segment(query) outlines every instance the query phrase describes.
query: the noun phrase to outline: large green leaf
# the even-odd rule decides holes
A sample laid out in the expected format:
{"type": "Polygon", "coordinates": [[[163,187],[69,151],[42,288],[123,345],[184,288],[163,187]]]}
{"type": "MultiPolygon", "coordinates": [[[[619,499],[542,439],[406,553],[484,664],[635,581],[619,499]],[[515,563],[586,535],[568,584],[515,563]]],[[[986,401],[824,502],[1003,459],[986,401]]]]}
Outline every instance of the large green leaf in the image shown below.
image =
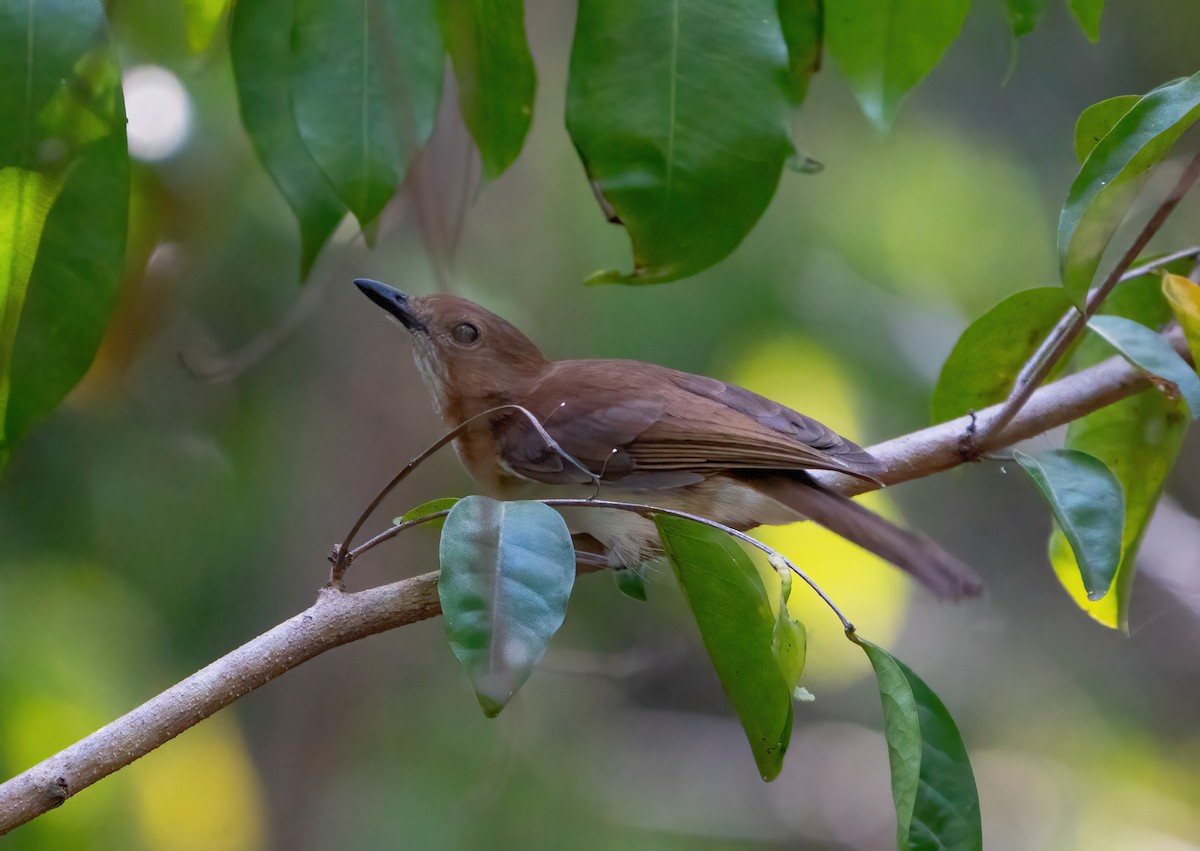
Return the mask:
{"type": "MultiPolygon", "coordinates": [[[[776,619],[760,575],[749,557],[735,541],[723,532],[695,522],[665,515],[654,516],[666,552],[695,617],[704,644],[723,687],[744,728],[763,780],[772,780],[778,775],[791,735],[793,716],[791,692],[775,650],[776,619]]],[[[794,655],[788,656],[789,675],[795,670],[794,655]]]]}
{"type": "Polygon", "coordinates": [[[568,84],[567,127],[609,219],[624,224],[632,240],[635,267],[629,275],[610,270],[595,274],[589,282],[658,283],[687,277],[713,265],[733,251],[767,208],[792,147],[789,136],[788,53],[774,0],[752,0],[732,6],[720,0],[656,3],[629,0],[584,0],[580,1],[568,84]]]}
{"type": "Polygon", "coordinates": [[[442,82],[442,49],[433,0],[382,0],[359,3],[296,0],[292,39],[292,86],[295,117],[302,140],[340,198],[366,229],[377,217],[405,177],[409,164],[431,133],[442,82]]]}
{"type": "Polygon", "coordinates": [[[1164,293],[1173,311],[1185,334],[1195,367],[1200,371],[1200,285],[1184,276],[1164,272],[1162,285],[1164,293]]]}
{"type": "Polygon", "coordinates": [[[0,468],[14,443],[59,403],[90,367],[115,305],[123,267],[128,220],[129,177],[120,71],[100,5],[80,0],[0,6],[0,79],[24,81],[22,86],[0,86],[0,230],[0,398],[0,468]]]}
{"type": "Polygon", "coordinates": [[[942,849],[946,851],[977,851],[982,848],[982,831],[978,794],[969,758],[956,725],[941,701],[912,671],[880,647],[860,638],[852,637],[865,651],[874,669],[882,701],[891,770],[893,798],[897,815],[897,849],[942,849]]]}
{"type": "Polygon", "coordinates": [[[788,51],[791,95],[793,104],[798,105],[805,99],[811,78],[820,67],[822,51],[824,0],[777,0],[777,11],[788,51]]]}
{"type": "Polygon", "coordinates": [[[1075,449],[1059,449],[1030,455],[1017,451],[1014,456],[1043,494],[1051,507],[1060,530],[1065,536],[1080,567],[1082,581],[1089,600],[1098,600],[1108,593],[1121,558],[1121,546],[1125,516],[1124,494],[1120,482],[1104,463],[1095,457],[1075,449]]]}
{"type": "Polygon", "coordinates": [[[1063,285],[1074,303],[1082,305],[1105,250],[1145,181],[1148,171],[1167,155],[1178,138],[1200,115],[1200,72],[1192,76],[1161,86],[1143,97],[1124,114],[1089,154],[1072,186],[1060,216],[1058,242],[1063,285]]]}
{"type": "Polygon", "coordinates": [[[934,67],[961,30],[969,7],[969,0],[838,0],[827,5],[825,21],[826,46],[854,91],[866,116],[882,131],[890,127],[904,98],[934,67]]]}
{"type": "Polygon", "coordinates": [[[1070,306],[1060,287],[1044,287],[1024,290],[1009,296],[972,323],[962,334],[944,364],[931,401],[933,422],[943,422],[1002,401],[1009,393],[1022,367],[1070,306]]]}
{"type": "Polygon", "coordinates": [[[536,89],[536,72],[525,34],[523,0],[437,0],[438,18],[458,83],[460,111],[480,153],[485,177],[490,179],[499,176],[518,156],[531,123],[536,89]]]}
{"type": "Polygon", "coordinates": [[[305,279],[321,249],[345,215],[346,209],[301,139],[293,114],[291,64],[291,36],[295,0],[238,0],[233,9],[230,26],[230,49],[242,121],[261,162],[282,193],[297,218],[300,232],[300,276],[305,279]]]}
{"type": "Polygon", "coordinates": [[[1141,98],[1136,95],[1126,95],[1106,99],[1090,106],[1081,113],[1077,121],[1075,131],[1075,146],[1077,157],[1082,165],[1098,144],[1133,107],[1141,98]]]}
{"type": "Polygon", "coordinates": [[[1149,328],[1133,320],[1117,316],[1096,316],[1089,321],[1088,326],[1091,331],[1101,337],[1132,363],[1149,373],[1174,385],[1174,389],[1185,401],[1193,418],[1200,417],[1200,379],[1193,368],[1158,334],[1149,328]]]}
{"type": "Polygon", "coordinates": [[[1091,41],[1095,42],[1099,40],[1099,26],[1104,0],[1069,0],[1070,8],[1084,32],[1091,41]]]}
{"type": "MultiPolygon", "coordinates": [[[[1189,419],[1182,403],[1153,388],[1075,420],[1069,427],[1065,447],[1085,452],[1103,461],[1122,484],[1126,507],[1121,559],[1110,593],[1096,601],[1089,600],[1081,579],[1081,573],[1070,546],[1060,530],[1051,535],[1050,556],[1056,575],[1078,605],[1097,621],[1109,627],[1125,629],[1139,543],[1162,490],[1165,479],[1177,457],[1189,419]]],[[[1117,287],[1102,307],[1107,314],[1124,316],[1150,326],[1159,326],[1171,317],[1157,280],[1152,276],[1145,276],[1117,287]]],[[[1090,334],[1081,343],[1075,361],[1082,367],[1112,356],[1111,346],[1090,334]]]]}
{"type": "Polygon", "coordinates": [[[544,654],[549,640],[562,624],[575,575],[575,555],[569,531],[560,513],[537,501],[501,502],[482,496],[469,496],[457,501],[447,517],[441,534],[439,593],[450,648],[468,672],[483,711],[491,718],[500,712],[544,654]]]}

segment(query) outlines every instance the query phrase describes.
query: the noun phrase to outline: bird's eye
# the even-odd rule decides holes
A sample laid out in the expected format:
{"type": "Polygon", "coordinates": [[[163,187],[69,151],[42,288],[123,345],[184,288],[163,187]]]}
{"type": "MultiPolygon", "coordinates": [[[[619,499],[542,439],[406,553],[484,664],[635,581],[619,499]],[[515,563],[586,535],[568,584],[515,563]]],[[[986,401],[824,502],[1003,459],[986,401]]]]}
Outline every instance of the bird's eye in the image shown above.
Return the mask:
{"type": "Polygon", "coordinates": [[[463,322],[457,325],[453,328],[451,334],[454,340],[459,343],[465,345],[469,345],[475,343],[479,338],[479,330],[472,324],[463,322]]]}

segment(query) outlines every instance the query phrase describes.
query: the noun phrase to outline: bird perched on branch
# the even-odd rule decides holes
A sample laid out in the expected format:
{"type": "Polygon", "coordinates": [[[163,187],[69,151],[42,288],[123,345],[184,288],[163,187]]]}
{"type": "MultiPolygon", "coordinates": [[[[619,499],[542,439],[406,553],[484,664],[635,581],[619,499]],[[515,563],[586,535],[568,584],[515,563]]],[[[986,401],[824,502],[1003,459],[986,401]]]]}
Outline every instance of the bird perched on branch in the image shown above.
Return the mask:
{"type": "MultiPolygon", "coordinates": [[[[606,499],[642,503],[691,513],[742,530],[810,519],[904,569],[940,598],[956,598],[978,594],[982,584],[970,569],[931,540],[901,528],[847,498],[821,486],[805,471],[830,470],[873,481],[884,469],[874,456],[815,420],[743,388],[710,378],[638,361],[593,359],[550,361],[513,325],[469,300],[445,295],[411,296],[377,281],[358,279],[356,286],[413,334],[415,360],[439,415],[452,428],[499,406],[519,406],[531,413],[558,448],[520,411],[510,407],[474,421],[453,442],[461,463],[484,488],[500,498],[548,498],[601,495],[606,499]]],[[[643,517],[611,508],[563,509],[576,540],[599,545],[610,567],[633,566],[661,552],[655,524],[643,517]]]]}

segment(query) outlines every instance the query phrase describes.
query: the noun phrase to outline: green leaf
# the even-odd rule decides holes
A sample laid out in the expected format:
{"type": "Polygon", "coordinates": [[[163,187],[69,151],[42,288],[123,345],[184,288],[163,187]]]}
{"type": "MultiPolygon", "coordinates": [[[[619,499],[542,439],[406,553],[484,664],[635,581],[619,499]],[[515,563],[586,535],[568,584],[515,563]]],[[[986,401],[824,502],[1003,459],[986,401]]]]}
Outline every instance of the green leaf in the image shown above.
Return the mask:
{"type": "Polygon", "coordinates": [[[460,112],[480,152],[484,174],[489,180],[498,177],[519,155],[532,120],[537,73],[525,36],[523,0],[437,0],[437,15],[458,82],[460,112]]]}
{"type": "Polygon", "coordinates": [[[549,641],[563,622],[575,575],[575,553],[565,521],[555,510],[537,501],[500,502],[483,496],[468,496],[458,501],[447,516],[441,536],[439,593],[451,650],[466,669],[485,715],[496,716],[528,677],[545,652],[549,641]]]}
{"type": "Polygon", "coordinates": [[[1187,404],[1193,418],[1200,417],[1200,378],[1192,367],[1158,334],[1149,328],[1135,321],[1117,316],[1094,316],[1088,323],[1089,329],[1103,338],[1130,362],[1154,376],[1171,383],[1187,404]]]}
{"type": "Polygon", "coordinates": [[[765,781],[777,777],[791,736],[793,716],[790,685],[786,681],[775,652],[775,629],[777,621],[762,581],[750,557],[727,534],[696,522],[665,515],[654,515],[664,549],[674,569],[698,625],[701,637],[724,689],[745,730],[760,773],[765,781]]]}
{"type": "Polygon", "coordinates": [[[759,219],[773,196],[785,161],[791,153],[787,49],[774,0],[749,0],[732,8],[719,0],[649,3],[632,0],[581,0],[572,50],[567,101],[567,127],[609,220],[625,225],[633,245],[633,272],[602,271],[590,277],[589,283],[659,283],[687,277],[710,267],[731,253],[759,219]]]}
{"type": "MultiPolygon", "coordinates": [[[[1107,627],[1125,629],[1140,540],[1161,493],[1166,476],[1177,458],[1188,423],[1183,404],[1152,388],[1094,412],[1069,424],[1066,446],[1093,455],[1105,463],[1122,484],[1126,507],[1121,560],[1110,593],[1096,602],[1088,600],[1079,568],[1067,539],[1057,530],[1051,535],[1050,556],[1058,579],[1078,605],[1093,618],[1107,627]]],[[[1102,309],[1107,313],[1121,315],[1147,325],[1160,325],[1171,317],[1157,280],[1148,275],[1120,285],[1106,300],[1102,309]]],[[[1087,335],[1081,342],[1075,361],[1081,368],[1112,356],[1112,347],[1095,335],[1087,335]]]]}
{"type": "Polygon", "coordinates": [[[1200,286],[1185,276],[1164,272],[1162,284],[1164,294],[1184,332],[1196,367],[1200,370],[1200,286]]]}
{"type": "Polygon", "coordinates": [[[1082,112],[1077,121],[1075,131],[1075,146],[1077,157],[1082,165],[1096,146],[1133,107],[1141,98],[1137,95],[1127,95],[1110,98],[1092,105],[1082,112]]]}
{"type": "Polygon", "coordinates": [[[344,204],[354,213],[365,233],[403,181],[409,164],[431,134],[442,82],[442,51],[433,0],[389,0],[371,3],[342,3],[323,0],[296,0],[292,40],[292,85],[295,117],[302,140],[344,204]]]}
{"type": "Polygon", "coordinates": [[[962,334],[944,364],[931,401],[933,422],[944,422],[999,402],[1008,396],[1021,369],[1070,306],[1060,287],[1044,287],[1024,290],[1009,296],[972,323],[962,334]]]}
{"type": "Polygon", "coordinates": [[[1045,10],[1046,0],[1004,0],[1007,14],[1014,36],[1019,37],[1033,31],[1040,22],[1045,10]]]}
{"type": "Polygon", "coordinates": [[[812,76],[819,70],[821,64],[824,6],[824,0],[777,0],[777,11],[784,38],[787,45],[791,100],[798,107],[805,99],[812,76]]]}
{"type": "Polygon", "coordinates": [[[935,849],[973,851],[982,848],[982,831],[978,794],[969,758],[955,723],[937,696],[905,665],[878,646],[852,635],[852,640],[863,648],[874,668],[883,706],[894,802],[897,815],[897,848],[902,849],[935,849]]]}
{"type": "Polygon", "coordinates": [[[0,86],[0,218],[0,395],[0,469],[15,442],[56,407],[90,367],[116,303],[123,268],[128,222],[129,175],[120,71],[100,5],[79,0],[0,9],[0,72],[5,80],[23,80],[23,86],[0,86]]]}
{"type": "MultiPolygon", "coordinates": [[[[460,500],[456,497],[447,497],[445,498],[438,498],[424,503],[410,510],[401,516],[393,519],[393,525],[397,525],[450,509],[460,500]]],[[[445,517],[428,521],[424,525],[437,529],[444,527],[445,517]]]]}
{"type": "Polygon", "coordinates": [[[1084,587],[1089,600],[1098,600],[1108,593],[1121,559],[1121,546],[1125,516],[1124,494],[1120,482],[1104,462],[1079,450],[1061,449],[1029,455],[1016,450],[1015,458],[1041,491],[1050,505],[1059,528],[1065,536],[1079,566],[1084,587]]]}
{"type": "Polygon", "coordinates": [[[186,35],[188,51],[193,54],[202,54],[208,50],[219,28],[221,21],[232,0],[181,0],[185,19],[186,35]]]}
{"type": "Polygon", "coordinates": [[[1072,186],[1060,216],[1058,243],[1063,286],[1074,303],[1082,306],[1105,249],[1125,216],[1145,181],[1148,171],[1165,158],[1178,138],[1200,115],[1200,78],[1198,74],[1159,87],[1140,99],[1096,145],[1084,162],[1072,186]]]}
{"type": "Polygon", "coordinates": [[[1069,0],[1069,5],[1071,10],[1087,37],[1093,42],[1097,42],[1099,38],[1099,27],[1101,14],[1105,0],[1069,0]]]}
{"type": "Polygon", "coordinates": [[[619,591],[626,596],[644,603],[648,598],[645,583],[645,578],[641,566],[612,570],[614,581],[619,591]]]}
{"type": "Polygon", "coordinates": [[[291,37],[295,0],[238,0],[233,9],[230,25],[230,48],[242,122],[262,164],[283,195],[298,220],[300,235],[300,277],[306,278],[317,256],[346,213],[346,208],[305,146],[297,127],[293,113],[291,67],[291,37]]]}
{"type": "Polygon", "coordinates": [[[961,30],[969,7],[969,0],[839,0],[827,7],[825,23],[826,46],[854,91],[866,116],[881,131],[890,127],[905,97],[934,67],[961,30]]]}

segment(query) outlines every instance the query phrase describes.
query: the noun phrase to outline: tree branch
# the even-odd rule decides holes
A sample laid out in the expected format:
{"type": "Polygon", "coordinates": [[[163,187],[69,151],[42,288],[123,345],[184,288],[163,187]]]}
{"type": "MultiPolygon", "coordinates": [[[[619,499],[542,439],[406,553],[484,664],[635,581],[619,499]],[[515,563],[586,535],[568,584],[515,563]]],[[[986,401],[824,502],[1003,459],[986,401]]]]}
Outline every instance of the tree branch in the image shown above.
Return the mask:
{"type": "MultiPolygon", "coordinates": [[[[92,734],[0,786],[0,835],[58,806],[84,788],[127,765],[288,670],[328,650],[377,633],[439,615],[436,571],[373,589],[349,594],[332,587],[323,588],[313,606],[247,643],[92,734]]],[[[1006,446],[1064,424],[1151,386],[1146,375],[1117,357],[1038,389],[994,441],[994,445],[1006,446]]],[[[972,433],[977,417],[965,417],[887,441],[870,449],[889,469],[880,479],[890,485],[940,472],[965,462],[964,438],[972,433]]],[[[849,495],[869,490],[871,484],[846,476],[822,473],[814,475],[827,485],[849,495]]],[[[1188,351],[1179,334],[1171,341],[1184,356],[1188,351]]],[[[977,418],[994,416],[1000,405],[978,412],[977,418]]]]}

